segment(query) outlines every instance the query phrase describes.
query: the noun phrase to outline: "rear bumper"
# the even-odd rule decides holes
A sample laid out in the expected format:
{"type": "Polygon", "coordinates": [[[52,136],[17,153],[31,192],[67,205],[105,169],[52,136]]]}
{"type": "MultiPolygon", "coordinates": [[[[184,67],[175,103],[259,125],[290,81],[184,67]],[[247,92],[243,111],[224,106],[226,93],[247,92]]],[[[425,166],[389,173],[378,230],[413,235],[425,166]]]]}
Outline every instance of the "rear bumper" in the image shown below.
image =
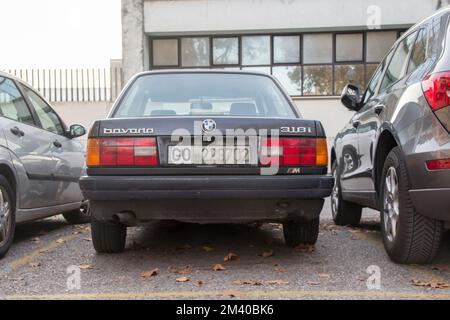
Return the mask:
{"type": "Polygon", "coordinates": [[[423,215],[439,220],[444,221],[450,221],[450,188],[441,188],[437,189],[422,189],[410,190],[410,195],[416,210],[423,215]]]}
{"type": "Polygon", "coordinates": [[[323,204],[323,198],[330,196],[334,181],[332,176],[319,176],[136,176],[130,177],[88,176],[80,178],[80,185],[85,198],[90,200],[92,211],[95,219],[103,221],[118,220],[127,225],[133,225],[155,220],[174,220],[205,223],[296,220],[295,219],[309,220],[319,217],[323,204]]]}
{"type": "Polygon", "coordinates": [[[298,176],[258,176],[253,176],[124,176],[85,176],[80,179],[80,186],[85,198],[91,200],[141,200],[164,199],[320,199],[330,196],[333,185],[333,177],[324,175],[298,176]]]}

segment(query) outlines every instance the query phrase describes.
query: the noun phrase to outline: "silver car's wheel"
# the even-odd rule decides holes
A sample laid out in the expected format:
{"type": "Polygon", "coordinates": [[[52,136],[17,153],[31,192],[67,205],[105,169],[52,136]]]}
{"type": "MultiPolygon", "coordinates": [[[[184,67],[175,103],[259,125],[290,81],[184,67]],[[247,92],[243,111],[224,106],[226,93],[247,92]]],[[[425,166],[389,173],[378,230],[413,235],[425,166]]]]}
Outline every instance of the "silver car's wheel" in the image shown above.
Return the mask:
{"type": "Polygon", "coordinates": [[[399,184],[396,170],[394,167],[390,167],[387,172],[385,179],[384,188],[383,211],[384,219],[384,226],[386,234],[387,240],[391,241],[391,242],[395,240],[398,233],[399,219],[399,184]]]}
{"type": "Polygon", "coordinates": [[[10,204],[10,200],[8,194],[4,188],[0,186],[0,248],[9,240],[12,230],[12,217],[10,204]]]}
{"type": "Polygon", "coordinates": [[[337,178],[337,170],[333,170],[333,176],[335,180],[331,196],[331,201],[332,215],[333,219],[336,219],[339,203],[339,186],[337,178]]]}

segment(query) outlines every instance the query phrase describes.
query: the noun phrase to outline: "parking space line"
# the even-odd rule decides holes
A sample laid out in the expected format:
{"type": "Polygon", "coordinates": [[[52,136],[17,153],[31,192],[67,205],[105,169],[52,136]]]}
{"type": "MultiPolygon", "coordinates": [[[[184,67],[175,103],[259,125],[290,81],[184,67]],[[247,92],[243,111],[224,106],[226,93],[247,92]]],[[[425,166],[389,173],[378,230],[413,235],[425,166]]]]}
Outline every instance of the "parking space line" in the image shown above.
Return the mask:
{"type": "Polygon", "coordinates": [[[97,299],[133,299],[146,298],[150,299],[165,298],[201,298],[222,297],[253,298],[316,298],[321,299],[325,298],[334,299],[345,298],[343,299],[354,298],[367,298],[371,299],[375,298],[384,299],[433,299],[446,300],[450,299],[450,293],[426,293],[369,291],[275,291],[249,291],[224,290],[220,291],[202,291],[158,292],[105,293],[56,294],[16,295],[0,296],[0,299],[13,300],[19,300],[40,299],[44,300],[97,299]]]}
{"type": "Polygon", "coordinates": [[[32,262],[36,258],[42,255],[47,252],[49,252],[55,249],[63,244],[68,242],[78,237],[80,234],[72,234],[67,236],[66,236],[53,241],[47,245],[40,248],[26,255],[11,262],[7,267],[2,270],[3,273],[9,273],[32,262]]]}

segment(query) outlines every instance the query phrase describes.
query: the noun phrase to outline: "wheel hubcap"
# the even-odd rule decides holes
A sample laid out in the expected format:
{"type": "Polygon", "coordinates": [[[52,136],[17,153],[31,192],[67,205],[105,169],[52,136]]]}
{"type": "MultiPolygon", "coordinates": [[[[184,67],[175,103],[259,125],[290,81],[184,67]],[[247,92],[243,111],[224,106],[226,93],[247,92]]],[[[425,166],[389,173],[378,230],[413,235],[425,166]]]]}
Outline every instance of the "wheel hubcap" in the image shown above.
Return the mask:
{"type": "Polygon", "coordinates": [[[384,184],[383,214],[384,222],[384,229],[386,233],[387,238],[390,242],[394,241],[398,232],[399,220],[399,190],[398,179],[397,174],[395,168],[390,167],[387,173],[384,184]]]}
{"type": "Polygon", "coordinates": [[[334,184],[331,196],[331,200],[332,212],[333,218],[335,218],[337,213],[339,202],[338,197],[339,191],[339,187],[337,179],[337,174],[335,169],[333,173],[334,180],[334,184]]]}
{"type": "Polygon", "coordinates": [[[10,204],[8,196],[6,192],[3,188],[0,187],[0,247],[4,245],[4,243],[8,240],[11,229],[11,219],[10,204]]]}

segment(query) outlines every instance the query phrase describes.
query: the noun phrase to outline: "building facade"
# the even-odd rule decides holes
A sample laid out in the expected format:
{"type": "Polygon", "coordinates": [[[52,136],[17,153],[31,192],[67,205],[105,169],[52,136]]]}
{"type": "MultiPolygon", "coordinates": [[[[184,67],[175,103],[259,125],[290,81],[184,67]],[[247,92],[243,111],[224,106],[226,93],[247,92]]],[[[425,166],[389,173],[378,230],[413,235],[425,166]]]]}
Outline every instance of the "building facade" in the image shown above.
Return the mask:
{"type": "Polygon", "coordinates": [[[123,48],[123,67],[125,81],[135,73],[146,70],[195,68],[255,70],[275,75],[291,95],[305,117],[320,119],[323,123],[330,140],[352,115],[340,105],[339,96],[346,83],[353,83],[363,88],[386,52],[403,32],[447,3],[440,0],[247,0],[122,0],[123,48]]]}

